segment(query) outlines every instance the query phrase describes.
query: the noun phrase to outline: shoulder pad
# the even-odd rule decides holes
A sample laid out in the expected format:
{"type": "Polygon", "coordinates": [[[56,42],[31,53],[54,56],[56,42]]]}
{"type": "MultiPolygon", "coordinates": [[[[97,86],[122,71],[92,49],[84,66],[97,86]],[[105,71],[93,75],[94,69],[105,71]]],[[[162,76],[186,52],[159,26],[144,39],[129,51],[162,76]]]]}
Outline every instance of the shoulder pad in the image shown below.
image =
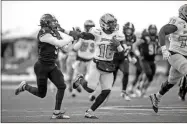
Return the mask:
{"type": "Polygon", "coordinates": [[[178,17],[173,17],[171,18],[170,19],[170,20],[168,24],[171,24],[177,26],[177,27],[182,24],[185,24],[185,21],[178,17]]]}
{"type": "Polygon", "coordinates": [[[94,27],[90,29],[89,32],[95,35],[101,35],[102,33],[100,29],[97,29],[94,27]]]}

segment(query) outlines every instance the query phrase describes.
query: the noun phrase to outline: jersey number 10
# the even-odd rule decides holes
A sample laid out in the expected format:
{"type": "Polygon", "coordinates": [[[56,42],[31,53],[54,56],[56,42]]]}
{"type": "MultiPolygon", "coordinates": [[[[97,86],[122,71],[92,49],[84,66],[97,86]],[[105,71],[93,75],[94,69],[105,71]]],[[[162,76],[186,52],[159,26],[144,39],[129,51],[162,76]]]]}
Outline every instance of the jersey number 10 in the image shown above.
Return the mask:
{"type": "Polygon", "coordinates": [[[112,59],[114,53],[111,49],[111,45],[109,45],[101,44],[100,46],[99,44],[100,52],[99,57],[108,59],[112,59]],[[106,52],[105,53],[105,51],[106,51],[106,52]]]}

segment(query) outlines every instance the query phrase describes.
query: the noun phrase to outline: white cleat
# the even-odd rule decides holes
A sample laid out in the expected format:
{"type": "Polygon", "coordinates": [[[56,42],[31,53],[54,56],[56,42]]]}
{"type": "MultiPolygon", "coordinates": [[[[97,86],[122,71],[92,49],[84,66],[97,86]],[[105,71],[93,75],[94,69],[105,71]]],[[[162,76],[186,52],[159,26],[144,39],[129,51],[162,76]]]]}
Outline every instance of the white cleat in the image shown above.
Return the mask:
{"type": "Polygon", "coordinates": [[[26,81],[22,81],[19,85],[17,89],[15,91],[15,95],[17,95],[22,92],[25,91],[25,86],[27,85],[26,81]]]}
{"type": "Polygon", "coordinates": [[[121,91],[123,92],[119,95],[127,101],[130,101],[131,99],[128,94],[124,91],[121,91]]]}
{"type": "Polygon", "coordinates": [[[61,112],[57,114],[53,113],[52,117],[50,118],[53,119],[70,119],[70,117],[69,116],[64,114],[64,113],[61,112]]]}

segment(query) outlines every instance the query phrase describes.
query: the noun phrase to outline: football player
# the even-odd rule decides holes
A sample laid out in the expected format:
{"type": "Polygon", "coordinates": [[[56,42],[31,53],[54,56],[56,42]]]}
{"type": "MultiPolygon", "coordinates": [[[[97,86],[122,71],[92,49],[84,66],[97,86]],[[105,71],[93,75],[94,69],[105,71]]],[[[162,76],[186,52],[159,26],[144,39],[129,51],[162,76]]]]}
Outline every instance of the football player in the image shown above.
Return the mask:
{"type": "Polygon", "coordinates": [[[73,47],[73,49],[77,54],[76,61],[73,65],[74,71],[74,80],[78,75],[82,74],[81,75],[85,76],[89,69],[89,65],[94,56],[95,50],[95,43],[94,39],[95,39],[94,35],[90,33],[88,33],[90,29],[90,28],[95,27],[95,23],[91,20],[86,20],[84,24],[84,32],[81,33],[82,36],[81,37],[78,41],[73,47]]]}
{"type": "MultiPolygon", "coordinates": [[[[65,80],[68,85],[69,92],[70,92],[72,97],[75,97],[76,95],[76,90],[72,88],[72,83],[74,72],[73,65],[76,60],[77,53],[73,50],[74,45],[76,44],[77,40],[74,40],[73,43],[68,46],[66,51],[68,51],[67,54],[67,58],[65,63],[66,67],[66,80],[65,80]]],[[[78,32],[81,33],[81,31],[79,27],[74,27],[73,30],[78,32]]],[[[81,88],[77,88],[77,91],[80,92],[81,92],[81,88]]]]}
{"type": "Polygon", "coordinates": [[[187,92],[187,77],[185,76],[184,76],[180,79],[179,88],[180,86],[179,91],[178,95],[179,97],[182,101],[185,101],[185,96],[187,92]]]}
{"type": "Polygon", "coordinates": [[[94,112],[104,101],[111,91],[112,86],[113,82],[113,71],[115,70],[115,66],[113,62],[114,51],[115,52],[123,52],[123,48],[120,44],[120,40],[124,40],[124,36],[120,35],[118,31],[115,30],[118,28],[117,19],[111,14],[108,13],[103,15],[100,19],[100,23],[101,31],[100,29],[90,28],[89,33],[93,34],[95,38],[96,43],[95,54],[93,61],[91,61],[90,66],[89,73],[85,76],[85,80],[82,75],[78,76],[73,84],[73,87],[76,88],[81,84],[84,89],[88,92],[90,93],[94,92],[99,82],[100,82],[101,89],[101,93],[97,97],[91,107],[87,110],[86,109],[85,116],[87,118],[92,118],[96,119],[97,118],[94,114],[94,112]]]}
{"type": "Polygon", "coordinates": [[[136,54],[137,52],[137,56],[139,56],[142,69],[144,73],[143,75],[142,73],[142,81],[140,81],[144,84],[140,84],[140,86],[141,96],[142,96],[146,93],[147,89],[151,83],[152,81],[156,70],[155,57],[157,54],[157,53],[159,46],[158,42],[157,27],[155,25],[151,25],[148,27],[148,31],[146,28],[142,33],[142,34],[141,38],[139,42],[137,42],[136,47],[137,49],[136,54]],[[138,51],[140,52],[139,54],[137,51],[138,51]]]}
{"type": "Polygon", "coordinates": [[[36,75],[37,83],[37,87],[34,87],[30,85],[24,81],[23,80],[15,91],[15,95],[17,95],[25,90],[34,95],[38,97],[43,98],[46,96],[47,90],[47,80],[50,79],[54,84],[57,88],[56,99],[55,108],[53,114],[51,118],[54,119],[67,119],[71,118],[63,113],[65,112],[60,112],[61,106],[62,101],[64,96],[64,92],[66,88],[66,84],[64,82],[64,77],[62,73],[58,67],[55,63],[58,54],[59,48],[64,46],[69,43],[73,41],[73,36],[66,35],[69,34],[76,36],[74,38],[79,38],[78,37],[77,32],[70,31],[66,31],[60,27],[60,26],[57,19],[53,15],[49,14],[45,14],[40,18],[40,23],[41,29],[40,29],[37,37],[38,41],[38,60],[35,64],[34,66],[34,70],[36,75]],[[62,33],[62,32],[66,32],[68,34],[62,33]]]}
{"type": "Polygon", "coordinates": [[[168,60],[171,66],[168,78],[166,82],[162,83],[160,90],[155,94],[150,95],[150,99],[152,104],[153,109],[157,114],[158,110],[158,105],[163,95],[169,91],[181,78],[182,77],[187,75],[187,4],[183,4],[179,9],[179,17],[172,17],[169,22],[169,23],[165,25],[160,29],[159,36],[159,41],[161,46],[163,57],[163,58],[168,60]],[[165,36],[170,34],[170,44],[169,49],[166,49],[165,42],[165,36]]]}
{"type": "MultiPolygon", "coordinates": [[[[138,65],[137,58],[133,52],[133,45],[136,41],[136,37],[134,33],[135,31],[134,25],[130,22],[128,22],[124,24],[123,29],[123,33],[125,36],[125,40],[122,42],[121,43],[126,50],[125,53],[127,57],[123,58],[120,55],[119,57],[119,53],[115,53],[114,57],[114,61],[116,64],[116,69],[114,73],[114,82],[115,82],[117,75],[118,69],[120,69],[121,70],[123,74],[122,83],[122,90],[121,95],[124,99],[129,101],[130,100],[131,100],[127,92],[126,91],[128,83],[129,73],[129,62],[131,62],[135,64],[136,65],[138,65]]],[[[138,68],[137,71],[137,78],[141,72],[141,71],[139,72],[138,68]]],[[[137,80],[136,78],[135,80],[137,80]]]]}

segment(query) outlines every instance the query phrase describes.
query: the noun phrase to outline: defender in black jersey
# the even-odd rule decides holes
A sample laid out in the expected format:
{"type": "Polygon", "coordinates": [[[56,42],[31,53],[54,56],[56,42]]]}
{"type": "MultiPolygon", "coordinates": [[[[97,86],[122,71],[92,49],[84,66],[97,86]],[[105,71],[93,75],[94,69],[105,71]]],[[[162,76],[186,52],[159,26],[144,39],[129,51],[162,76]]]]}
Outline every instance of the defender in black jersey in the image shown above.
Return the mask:
{"type": "MultiPolygon", "coordinates": [[[[126,100],[130,100],[130,98],[127,93],[126,90],[128,84],[129,68],[129,62],[133,62],[137,67],[137,78],[141,72],[139,66],[138,62],[139,64],[138,59],[135,55],[133,51],[133,43],[137,42],[136,41],[136,37],[134,33],[135,29],[133,24],[129,22],[128,21],[125,25],[124,23],[123,29],[123,33],[125,36],[125,41],[124,41],[121,43],[122,45],[125,49],[126,50],[125,53],[129,55],[128,56],[124,58],[123,58],[118,54],[120,53],[115,53],[114,57],[114,61],[116,65],[116,69],[114,73],[114,82],[115,82],[117,75],[118,69],[120,69],[121,70],[123,74],[122,85],[122,91],[121,96],[126,100]]],[[[136,78],[135,81],[137,80],[136,78]]]]}
{"type": "Polygon", "coordinates": [[[137,43],[136,46],[140,53],[140,55],[138,55],[141,60],[141,66],[146,77],[142,78],[144,79],[143,84],[140,84],[140,88],[142,93],[141,95],[143,96],[146,92],[147,89],[152,81],[156,70],[156,66],[154,60],[155,62],[155,57],[157,54],[158,49],[159,47],[158,40],[157,29],[155,25],[150,25],[148,29],[149,30],[145,29],[142,33],[142,35],[140,40],[141,41],[137,43]]]}
{"type": "Polygon", "coordinates": [[[61,112],[60,113],[61,105],[64,96],[64,92],[66,88],[66,86],[64,82],[64,77],[58,66],[55,64],[58,55],[59,49],[60,48],[73,41],[72,37],[68,35],[63,33],[65,30],[60,27],[56,18],[50,14],[45,14],[41,17],[40,22],[40,24],[41,28],[39,32],[37,37],[38,41],[38,60],[35,64],[34,67],[34,71],[36,75],[37,85],[37,87],[33,87],[26,83],[26,81],[22,81],[18,87],[15,91],[15,95],[17,95],[21,92],[25,91],[25,90],[38,97],[43,98],[46,96],[47,90],[47,79],[50,79],[51,81],[57,88],[56,100],[54,114],[53,112],[52,118],[55,119],[69,119],[70,117],[61,112]]]}

